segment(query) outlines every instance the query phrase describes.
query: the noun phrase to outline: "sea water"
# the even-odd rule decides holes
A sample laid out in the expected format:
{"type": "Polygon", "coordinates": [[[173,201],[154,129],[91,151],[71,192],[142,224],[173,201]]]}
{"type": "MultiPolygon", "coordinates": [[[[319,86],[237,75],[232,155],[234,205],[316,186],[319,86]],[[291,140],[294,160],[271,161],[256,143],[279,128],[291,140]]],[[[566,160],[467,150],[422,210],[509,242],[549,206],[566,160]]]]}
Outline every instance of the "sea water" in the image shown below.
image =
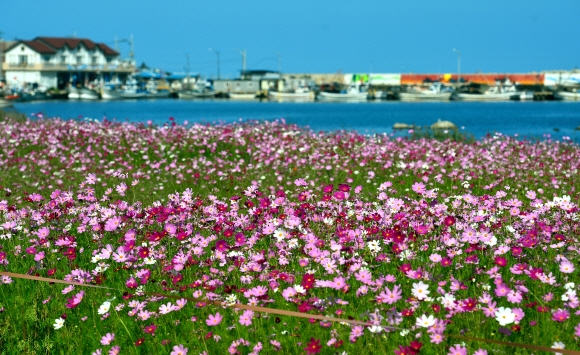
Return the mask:
{"type": "Polygon", "coordinates": [[[263,120],[273,120],[283,118],[288,122],[311,128],[316,131],[343,130],[355,130],[363,134],[384,133],[392,133],[394,123],[403,123],[419,126],[429,126],[438,120],[447,120],[452,122],[462,131],[480,138],[489,133],[499,132],[505,135],[534,138],[545,138],[549,136],[556,140],[567,136],[576,141],[580,141],[580,119],[580,103],[570,102],[427,102],[372,101],[364,102],[283,102],[261,101],[237,101],[224,99],[200,100],[159,99],[155,100],[89,101],[44,101],[21,103],[14,105],[17,110],[28,115],[41,113],[45,116],[67,119],[106,119],[119,121],[144,122],[151,121],[156,124],[166,123],[171,116],[178,122],[200,123],[229,122],[254,119],[263,120]]]}

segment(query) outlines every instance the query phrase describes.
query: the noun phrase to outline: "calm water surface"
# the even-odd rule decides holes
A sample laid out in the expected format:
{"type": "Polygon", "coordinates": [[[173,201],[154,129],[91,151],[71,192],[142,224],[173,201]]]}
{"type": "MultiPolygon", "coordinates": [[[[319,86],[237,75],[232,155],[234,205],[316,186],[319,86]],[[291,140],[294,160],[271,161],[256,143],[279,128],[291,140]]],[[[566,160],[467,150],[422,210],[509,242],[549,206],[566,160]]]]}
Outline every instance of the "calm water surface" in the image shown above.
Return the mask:
{"type": "Polygon", "coordinates": [[[309,127],[315,130],[334,130],[341,129],[354,130],[364,133],[390,133],[395,122],[425,126],[430,125],[438,120],[449,120],[477,137],[481,137],[488,133],[499,132],[509,135],[517,134],[521,136],[538,137],[548,134],[555,138],[567,136],[580,141],[580,131],[574,129],[580,126],[580,103],[572,102],[410,102],[385,101],[333,103],[311,102],[267,102],[253,101],[249,102],[226,100],[199,100],[157,99],[159,100],[109,101],[50,101],[22,103],[14,105],[16,109],[27,114],[42,112],[49,117],[111,119],[122,121],[145,122],[149,120],[159,124],[167,122],[169,117],[174,117],[177,122],[231,122],[241,119],[271,119],[284,118],[289,122],[309,127]]]}

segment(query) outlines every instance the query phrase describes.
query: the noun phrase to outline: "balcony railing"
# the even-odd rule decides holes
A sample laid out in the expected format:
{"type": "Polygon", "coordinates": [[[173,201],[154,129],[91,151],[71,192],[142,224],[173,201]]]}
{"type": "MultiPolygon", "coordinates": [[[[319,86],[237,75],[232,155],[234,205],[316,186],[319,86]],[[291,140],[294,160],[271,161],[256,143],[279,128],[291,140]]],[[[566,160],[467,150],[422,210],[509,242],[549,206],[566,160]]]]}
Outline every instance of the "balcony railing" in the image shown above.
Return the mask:
{"type": "Polygon", "coordinates": [[[95,64],[85,65],[59,64],[49,63],[3,63],[1,68],[5,71],[10,70],[39,71],[107,71],[130,72],[134,71],[136,67],[127,64],[115,65],[108,64],[104,65],[93,65],[95,64]]]}

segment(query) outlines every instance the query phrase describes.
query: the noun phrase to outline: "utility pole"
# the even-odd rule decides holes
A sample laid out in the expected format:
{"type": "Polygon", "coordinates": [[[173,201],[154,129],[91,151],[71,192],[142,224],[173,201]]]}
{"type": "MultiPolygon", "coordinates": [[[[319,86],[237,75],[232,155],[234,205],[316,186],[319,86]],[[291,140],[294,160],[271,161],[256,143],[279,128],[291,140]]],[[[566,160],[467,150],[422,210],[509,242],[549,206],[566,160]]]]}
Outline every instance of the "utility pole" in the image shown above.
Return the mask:
{"type": "Polygon", "coordinates": [[[281,54],[277,52],[273,52],[277,55],[278,65],[278,72],[281,73],[281,54]]]}
{"type": "Polygon", "coordinates": [[[242,50],[235,49],[241,54],[242,58],[242,72],[241,74],[243,77],[246,71],[246,49],[242,50]]]}
{"type": "Polygon", "coordinates": [[[220,51],[209,48],[209,51],[216,53],[217,57],[217,79],[219,80],[221,79],[220,70],[220,51]]]}
{"type": "Polygon", "coordinates": [[[457,71],[458,75],[457,83],[457,87],[459,87],[461,82],[461,72],[460,68],[461,58],[461,52],[458,50],[454,48],[453,51],[457,53],[458,57],[458,67],[457,71]]]}

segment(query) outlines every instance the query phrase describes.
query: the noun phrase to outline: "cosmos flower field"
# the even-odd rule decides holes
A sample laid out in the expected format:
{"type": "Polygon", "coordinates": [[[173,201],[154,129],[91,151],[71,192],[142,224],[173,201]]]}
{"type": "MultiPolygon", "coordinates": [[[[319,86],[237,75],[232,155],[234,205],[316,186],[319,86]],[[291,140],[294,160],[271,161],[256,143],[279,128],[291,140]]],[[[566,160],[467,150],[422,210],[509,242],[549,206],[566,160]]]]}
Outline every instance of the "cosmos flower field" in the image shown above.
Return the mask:
{"type": "Polygon", "coordinates": [[[5,118],[0,121],[0,262],[3,271],[107,287],[102,289],[43,282],[2,276],[0,287],[0,349],[19,354],[219,354],[528,354],[531,350],[487,343],[477,338],[571,350],[580,350],[579,193],[580,146],[572,141],[534,141],[494,134],[472,143],[453,140],[412,139],[390,135],[362,135],[355,132],[316,132],[281,121],[246,121],[229,124],[176,124],[172,118],[163,126],[90,120],[79,121],[41,118],[18,120],[5,118]],[[365,322],[368,326],[237,309],[236,303],[365,322]],[[212,301],[222,301],[226,307],[213,306],[212,301]]]}

